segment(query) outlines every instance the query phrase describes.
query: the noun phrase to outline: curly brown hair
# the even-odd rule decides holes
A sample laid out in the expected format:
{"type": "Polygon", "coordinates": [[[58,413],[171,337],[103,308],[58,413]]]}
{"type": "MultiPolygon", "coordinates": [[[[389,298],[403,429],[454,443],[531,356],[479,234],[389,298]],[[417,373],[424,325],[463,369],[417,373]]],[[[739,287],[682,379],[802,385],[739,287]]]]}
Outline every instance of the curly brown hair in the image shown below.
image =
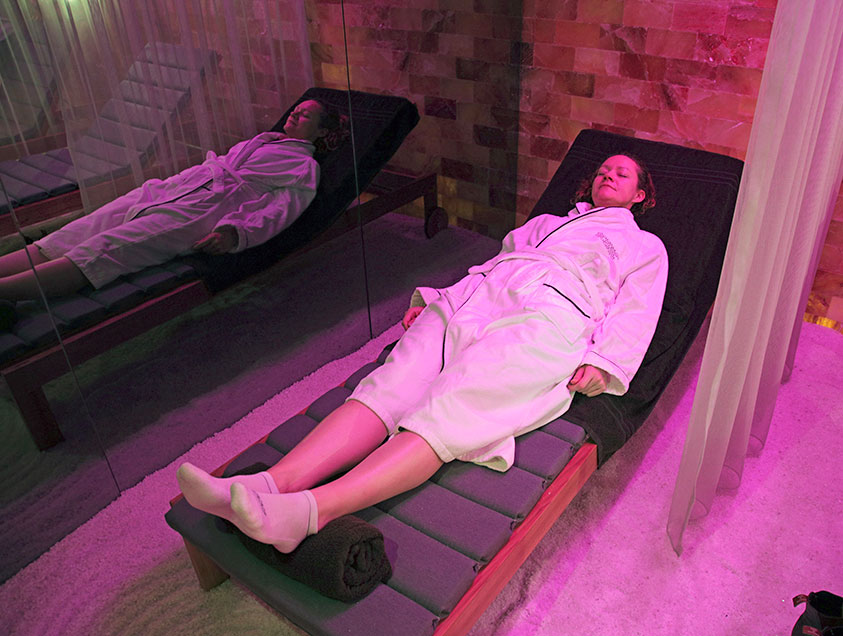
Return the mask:
{"type": "Polygon", "coordinates": [[[340,146],[349,137],[349,130],[348,117],[338,111],[335,107],[320,100],[314,99],[320,106],[322,110],[320,114],[320,127],[327,129],[327,134],[315,140],[314,144],[316,148],[314,155],[317,161],[321,161],[328,154],[340,146]]]}
{"type": "Polygon", "coordinates": [[[598,167],[586,178],[581,182],[571,203],[584,202],[593,203],[591,192],[593,183],[598,174],[600,167],[610,156],[622,155],[630,159],[636,164],[638,177],[638,188],[644,191],[645,197],[641,202],[635,203],[631,206],[631,211],[634,215],[638,215],[642,214],[651,208],[656,205],[655,192],[655,188],[649,171],[645,164],[637,157],[628,153],[614,153],[602,161],[598,167]]]}

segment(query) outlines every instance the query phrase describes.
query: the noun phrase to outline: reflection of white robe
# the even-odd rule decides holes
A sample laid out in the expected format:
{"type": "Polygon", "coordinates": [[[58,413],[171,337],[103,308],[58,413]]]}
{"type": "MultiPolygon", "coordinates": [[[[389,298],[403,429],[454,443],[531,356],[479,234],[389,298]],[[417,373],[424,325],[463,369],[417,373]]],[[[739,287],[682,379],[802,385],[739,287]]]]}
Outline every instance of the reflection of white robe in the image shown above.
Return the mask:
{"type": "Polygon", "coordinates": [[[119,276],[191,252],[193,244],[221,226],[231,226],[237,231],[238,241],[235,252],[264,243],[290,225],[314,199],[319,178],[319,165],[313,158],[314,145],[307,141],[279,137],[279,133],[262,133],[251,139],[238,143],[221,157],[210,151],[204,162],[164,180],[151,179],[139,187],[39,240],[36,244],[47,258],[68,257],[97,288],[119,276]]]}
{"type": "Polygon", "coordinates": [[[351,397],[369,406],[385,423],[390,433],[409,429],[424,438],[443,461],[462,459],[505,471],[514,461],[514,437],[544,425],[568,410],[572,395],[566,384],[581,364],[597,366],[610,374],[608,393],[620,395],[626,391],[646,352],[660,313],[667,276],[667,255],[659,238],[639,229],[626,208],[595,208],[581,203],[565,217],[541,215],[506,235],[499,255],[469,270],[469,275],[447,289],[418,288],[411,303],[427,306],[384,363],[360,383],[351,397]]]}

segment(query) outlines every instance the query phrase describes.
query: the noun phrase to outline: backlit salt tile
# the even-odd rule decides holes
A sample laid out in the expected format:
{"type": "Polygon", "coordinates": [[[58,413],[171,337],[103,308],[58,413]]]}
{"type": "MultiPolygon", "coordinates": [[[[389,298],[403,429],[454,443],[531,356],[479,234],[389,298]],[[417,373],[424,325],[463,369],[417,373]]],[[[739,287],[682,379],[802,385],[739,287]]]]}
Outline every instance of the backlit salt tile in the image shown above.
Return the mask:
{"type": "Polygon", "coordinates": [[[481,59],[457,57],[455,61],[456,73],[456,77],[460,79],[475,81],[488,81],[489,69],[489,63],[481,59]]]}
{"type": "Polygon", "coordinates": [[[608,25],[602,25],[599,43],[599,47],[607,49],[630,53],[645,53],[646,36],[647,30],[643,28],[639,27],[608,25]]]}
{"type": "Polygon", "coordinates": [[[650,55],[682,59],[689,59],[693,58],[695,52],[697,39],[695,33],[685,32],[677,32],[650,28],[647,30],[645,52],[650,55]]]}
{"type": "Polygon", "coordinates": [[[464,34],[444,33],[438,34],[438,45],[439,53],[445,55],[451,55],[457,57],[472,57],[474,48],[474,37],[464,34]]]}
{"type": "Polygon", "coordinates": [[[456,104],[455,100],[438,97],[425,97],[424,104],[424,115],[446,119],[456,119],[456,104]]]}
{"type": "Polygon", "coordinates": [[[834,297],[843,297],[843,273],[833,273],[821,267],[820,267],[815,276],[812,288],[818,294],[827,298],[834,297]]]}
{"type": "Polygon", "coordinates": [[[468,201],[485,205],[489,203],[489,186],[485,184],[467,182],[462,180],[457,180],[457,196],[468,201]]]}
{"type": "Polygon", "coordinates": [[[455,12],[455,32],[482,38],[491,38],[492,34],[492,29],[490,21],[479,17],[472,12],[455,12]]]}
{"type": "Polygon", "coordinates": [[[834,245],[840,248],[843,248],[843,222],[831,220],[825,242],[829,244],[834,245]]]}
{"type": "Polygon", "coordinates": [[[665,77],[665,73],[667,62],[664,58],[655,56],[629,53],[622,53],[620,58],[619,75],[629,78],[652,81],[662,81],[665,77]]]}
{"type": "Polygon", "coordinates": [[[623,20],[624,4],[623,0],[580,0],[577,6],[577,14],[576,19],[581,22],[606,23],[620,24],[623,20]]]}
{"type": "Polygon", "coordinates": [[[536,43],[533,47],[533,66],[535,67],[556,70],[573,70],[576,52],[576,48],[564,46],[536,43]]]}
{"type": "Polygon", "coordinates": [[[575,50],[574,64],[572,70],[588,73],[598,73],[613,76],[617,76],[620,62],[620,53],[616,51],[611,51],[596,49],[579,48],[575,50]]]}
{"type": "Polygon", "coordinates": [[[571,95],[562,93],[538,91],[534,91],[527,99],[528,110],[536,112],[544,112],[552,117],[566,117],[570,116],[571,106],[571,95]]]}
{"type": "Polygon", "coordinates": [[[581,130],[589,126],[584,122],[577,120],[570,116],[564,118],[560,117],[551,117],[551,129],[555,138],[567,140],[574,140],[581,130]]]}
{"type": "Polygon", "coordinates": [[[460,9],[455,6],[453,2],[449,2],[449,10],[437,10],[423,9],[421,13],[421,30],[426,32],[447,33],[453,32],[455,28],[455,11],[460,9]]]}
{"type": "Polygon", "coordinates": [[[487,38],[477,37],[474,42],[474,57],[492,63],[508,64],[511,56],[511,48],[509,40],[487,38]]]}
{"type": "Polygon", "coordinates": [[[595,23],[590,24],[573,21],[558,20],[555,24],[554,44],[576,47],[586,47],[595,48],[600,44],[601,30],[600,25],[595,23]]]}
{"type": "Polygon", "coordinates": [[[670,28],[672,20],[673,8],[673,4],[666,2],[657,2],[637,0],[626,0],[624,3],[624,10],[622,23],[631,26],[639,26],[651,29],[655,28],[666,29],[670,28]]]}
{"type": "Polygon", "coordinates": [[[525,18],[523,25],[522,36],[525,41],[536,43],[554,43],[556,35],[556,21],[554,20],[535,18],[525,18]]]}
{"type": "Polygon", "coordinates": [[[843,221],[843,193],[839,193],[836,201],[832,218],[835,220],[843,221]]]}
{"type": "Polygon", "coordinates": [[[467,80],[457,79],[445,77],[440,80],[441,91],[441,95],[453,99],[458,103],[464,103],[473,101],[475,83],[467,80]]]}
{"type": "Polygon", "coordinates": [[[659,118],[659,111],[642,109],[626,104],[619,103],[615,105],[615,119],[614,124],[620,126],[640,131],[654,132],[658,130],[659,118]]]}
{"type": "Polygon", "coordinates": [[[435,33],[411,32],[408,39],[408,46],[410,51],[414,51],[432,53],[439,53],[439,34],[435,33]]]}
{"type": "Polygon", "coordinates": [[[465,124],[461,122],[452,120],[439,119],[437,122],[439,126],[439,130],[438,134],[440,143],[440,152],[441,150],[441,140],[456,140],[465,143],[470,142],[470,133],[466,129],[465,124]]]}
{"type": "Polygon", "coordinates": [[[732,37],[769,39],[775,12],[773,8],[750,6],[736,6],[730,8],[727,18],[725,34],[732,37]]]}
{"type": "Polygon", "coordinates": [[[760,85],[762,73],[762,69],[754,69],[729,66],[719,66],[716,71],[716,75],[717,81],[716,85],[718,90],[740,94],[757,96],[760,85]]]}
{"type": "Polygon", "coordinates": [[[706,3],[676,3],[674,7],[673,18],[671,25],[671,30],[682,31],[687,31],[699,33],[711,33],[724,34],[728,12],[728,3],[708,2],[706,3]]]}
{"type": "Polygon", "coordinates": [[[595,93],[595,78],[594,74],[588,73],[567,72],[563,71],[555,74],[552,87],[553,93],[563,93],[585,97],[593,97],[595,93]]]}
{"type": "Polygon", "coordinates": [[[521,33],[521,21],[520,16],[515,17],[507,15],[491,15],[492,31],[492,38],[501,39],[512,41],[520,39],[521,33]]]}
{"type": "Polygon", "coordinates": [[[577,97],[572,97],[572,118],[576,120],[597,124],[601,123],[611,125],[614,121],[614,104],[610,102],[605,102],[592,99],[577,97]]]}
{"type": "Polygon", "coordinates": [[[409,31],[420,31],[422,28],[422,11],[418,8],[396,7],[390,7],[387,16],[386,21],[391,28],[408,30],[409,31]]]}
{"type": "Polygon", "coordinates": [[[521,82],[521,87],[524,89],[546,91],[552,90],[555,79],[555,73],[545,69],[535,68],[522,71],[521,82]]]}
{"type": "Polygon", "coordinates": [[[323,81],[326,83],[339,83],[345,86],[346,82],[346,69],[345,65],[329,64],[324,63],[320,65],[322,71],[323,81]]]}
{"type": "Polygon", "coordinates": [[[414,53],[410,55],[408,67],[407,68],[410,74],[428,75],[437,76],[454,76],[455,61],[453,57],[433,54],[418,53],[414,53]]]}
{"type": "Polygon", "coordinates": [[[521,114],[518,109],[498,106],[491,106],[490,113],[492,120],[492,124],[504,130],[517,130],[521,114]]]}
{"type": "Polygon", "coordinates": [[[672,84],[676,84],[684,86],[701,86],[714,87],[717,77],[717,68],[711,64],[689,60],[668,59],[666,63],[665,74],[665,82],[672,84]]]}
{"type": "Polygon", "coordinates": [[[594,90],[593,97],[603,101],[622,102],[645,107],[653,107],[651,103],[646,102],[653,83],[620,77],[609,77],[598,75],[594,77],[594,90]]]}
{"type": "Polygon", "coordinates": [[[554,0],[552,3],[547,0],[523,0],[524,12],[525,16],[540,18],[567,20],[573,20],[577,19],[578,7],[578,0],[554,0]]]}
{"type": "Polygon", "coordinates": [[[409,87],[411,93],[416,94],[435,96],[440,95],[440,78],[427,75],[422,75],[411,73],[409,76],[409,87]]]}
{"type": "Polygon", "coordinates": [[[843,248],[826,243],[823,247],[819,263],[818,269],[831,274],[843,275],[843,248]]]}

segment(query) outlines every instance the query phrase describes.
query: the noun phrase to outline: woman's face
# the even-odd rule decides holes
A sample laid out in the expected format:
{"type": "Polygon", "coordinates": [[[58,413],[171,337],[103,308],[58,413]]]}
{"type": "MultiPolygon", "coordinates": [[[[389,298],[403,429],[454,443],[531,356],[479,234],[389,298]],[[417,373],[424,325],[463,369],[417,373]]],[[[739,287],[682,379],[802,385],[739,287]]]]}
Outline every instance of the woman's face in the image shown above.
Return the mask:
{"type": "Polygon", "coordinates": [[[633,204],[644,200],[646,193],[638,187],[639,178],[637,164],[631,159],[624,155],[615,155],[607,159],[600,167],[592,185],[591,196],[596,207],[623,207],[629,209],[633,204]]]}
{"type": "Polygon", "coordinates": [[[283,127],[284,131],[289,137],[306,140],[313,142],[327,132],[325,128],[321,127],[322,106],[317,102],[313,100],[306,100],[297,105],[288,117],[283,127]]]}

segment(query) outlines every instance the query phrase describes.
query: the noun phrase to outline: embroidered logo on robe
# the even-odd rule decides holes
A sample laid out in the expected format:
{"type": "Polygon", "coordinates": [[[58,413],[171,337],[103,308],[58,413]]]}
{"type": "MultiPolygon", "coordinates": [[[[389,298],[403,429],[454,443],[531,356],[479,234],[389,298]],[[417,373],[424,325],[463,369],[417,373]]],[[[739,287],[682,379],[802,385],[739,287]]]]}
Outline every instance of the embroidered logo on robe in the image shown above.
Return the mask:
{"type": "Polygon", "coordinates": [[[618,254],[614,246],[611,242],[602,232],[598,232],[596,235],[601,241],[606,248],[610,257],[614,260],[618,260],[618,254]]]}

